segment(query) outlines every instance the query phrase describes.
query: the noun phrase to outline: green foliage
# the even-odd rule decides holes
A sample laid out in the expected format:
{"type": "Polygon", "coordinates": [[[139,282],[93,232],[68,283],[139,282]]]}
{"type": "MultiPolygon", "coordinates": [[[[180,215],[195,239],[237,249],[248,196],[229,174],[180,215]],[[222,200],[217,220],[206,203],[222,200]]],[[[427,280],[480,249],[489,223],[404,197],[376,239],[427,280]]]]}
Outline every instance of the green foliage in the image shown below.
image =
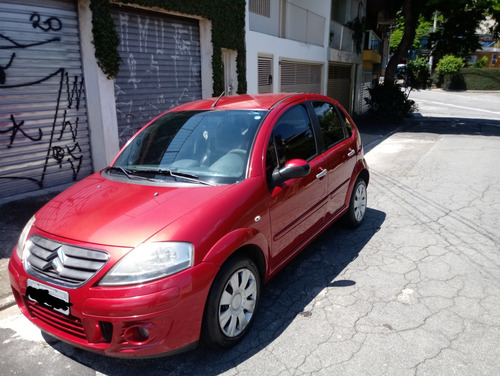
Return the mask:
{"type": "Polygon", "coordinates": [[[119,71],[119,67],[121,60],[118,50],[120,40],[115,28],[110,12],[110,4],[108,0],[91,0],[90,7],[92,13],[93,37],[93,42],[95,49],[95,55],[98,65],[107,76],[110,79],[115,78],[119,71]]]}
{"type": "MultiPolygon", "coordinates": [[[[391,48],[394,53],[388,64],[386,71],[386,80],[391,81],[393,80],[397,63],[407,54],[415,40],[414,36],[418,33],[418,21],[422,15],[426,21],[433,20],[435,13],[439,14],[437,30],[429,35],[428,44],[433,50],[432,54],[436,61],[446,55],[453,55],[465,58],[479,48],[478,38],[476,31],[480,23],[489,15],[494,22],[490,34],[497,36],[500,28],[500,0],[403,0],[395,1],[385,0],[381,3],[385,5],[399,6],[399,13],[403,19],[398,25],[403,26],[398,34],[393,34],[391,41],[391,48]]],[[[392,11],[385,16],[395,17],[398,13],[392,11]]],[[[427,27],[420,22],[423,30],[427,27]]],[[[390,6],[389,10],[396,9],[390,6]]]]}
{"type": "MultiPolygon", "coordinates": [[[[218,97],[224,90],[224,74],[222,62],[222,48],[237,50],[237,58],[238,94],[246,93],[247,89],[246,74],[245,18],[245,0],[198,0],[194,1],[176,0],[122,0],[121,3],[136,5],[149,8],[159,8],[178,13],[198,16],[210,20],[212,24],[212,39],[213,51],[212,60],[213,82],[213,95],[218,97]]],[[[110,0],[91,0],[91,9],[93,13],[93,24],[94,44],[96,48],[96,57],[101,68],[111,78],[115,77],[118,72],[118,67],[115,62],[119,60],[118,46],[119,41],[110,13],[110,0]]]]}
{"type": "Polygon", "coordinates": [[[476,61],[473,65],[474,68],[486,68],[488,64],[488,60],[487,56],[483,56],[481,59],[476,61]]]}
{"type": "Polygon", "coordinates": [[[451,55],[447,55],[442,58],[439,61],[436,68],[436,72],[437,76],[436,85],[445,89],[446,90],[465,90],[466,88],[463,77],[460,73],[463,67],[464,63],[462,58],[451,55]]]}
{"type": "Polygon", "coordinates": [[[353,31],[353,33],[352,37],[355,43],[357,53],[360,54],[362,51],[362,44],[364,32],[366,31],[366,19],[365,17],[359,18],[359,16],[358,16],[353,19],[353,20],[346,23],[346,27],[347,27],[353,31]]]}
{"type": "Polygon", "coordinates": [[[476,68],[463,68],[461,72],[464,82],[465,87],[469,90],[500,90],[500,69],[476,68]]]}
{"type": "Polygon", "coordinates": [[[399,45],[402,39],[404,31],[404,22],[403,24],[399,24],[397,28],[395,29],[391,35],[390,42],[390,50],[393,54],[399,45]]]}
{"type": "Polygon", "coordinates": [[[438,25],[437,31],[432,33],[429,39],[434,48],[433,55],[438,59],[447,55],[454,55],[465,59],[474,51],[480,48],[479,39],[476,32],[481,21],[484,20],[484,10],[478,5],[482,2],[470,2],[470,4],[466,4],[464,8],[449,10],[445,18],[438,25]]]}
{"type": "Polygon", "coordinates": [[[414,89],[418,90],[430,88],[430,77],[429,66],[426,58],[421,57],[414,60],[408,62],[407,67],[409,73],[410,81],[409,85],[414,89]]]}
{"type": "Polygon", "coordinates": [[[459,73],[463,66],[464,62],[462,58],[451,55],[446,55],[440,59],[438,63],[436,68],[436,72],[440,75],[455,74],[459,73]]]}
{"type": "MultiPolygon", "coordinates": [[[[430,34],[431,34],[433,26],[433,20],[425,18],[424,16],[420,16],[418,25],[416,29],[416,35],[414,41],[410,48],[412,50],[417,50],[421,49],[423,44],[424,40],[428,40],[430,34]]],[[[400,15],[397,19],[396,28],[391,36],[390,42],[390,46],[391,52],[394,52],[397,48],[403,36],[405,25],[405,19],[400,15]]],[[[438,20],[442,21],[444,16],[440,15],[438,18],[438,20]]]]}
{"type": "Polygon", "coordinates": [[[377,114],[385,116],[407,116],[416,111],[417,107],[413,100],[408,99],[408,97],[402,89],[393,83],[384,83],[375,86],[374,88],[369,89],[370,98],[364,98],[370,108],[370,110],[377,114]]]}

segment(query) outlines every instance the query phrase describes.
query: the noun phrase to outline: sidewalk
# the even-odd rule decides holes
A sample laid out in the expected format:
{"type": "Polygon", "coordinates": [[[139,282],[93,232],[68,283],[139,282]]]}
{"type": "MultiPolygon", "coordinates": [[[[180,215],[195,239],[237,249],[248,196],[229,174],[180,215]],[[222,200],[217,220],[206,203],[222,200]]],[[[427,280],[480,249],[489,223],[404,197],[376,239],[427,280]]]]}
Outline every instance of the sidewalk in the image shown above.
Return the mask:
{"type": "MultiPolygon", "coordinates": [[[[14,298],[11,292],[10,283],[8,273],[8,262],[20,235],[25,225],[28,221],[44,204],[57,195],[58,191],[25,198],[3,204],[0,205],[0,310],[5,309],[15,304],[14,298]]],[[[404,124],[388,124],[382,123],[381,119],[373,118],[369,116],[363,116],[354,119],[361,133],[364,147],[366,153],[391,134],[401,127],[404,124]]]]}

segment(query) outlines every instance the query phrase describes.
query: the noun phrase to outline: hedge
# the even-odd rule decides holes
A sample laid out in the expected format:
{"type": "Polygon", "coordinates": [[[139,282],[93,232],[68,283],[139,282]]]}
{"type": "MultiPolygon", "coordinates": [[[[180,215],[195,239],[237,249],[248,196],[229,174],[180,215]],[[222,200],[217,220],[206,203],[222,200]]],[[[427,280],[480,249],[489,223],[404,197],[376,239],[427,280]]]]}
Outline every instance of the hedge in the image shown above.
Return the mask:
{"type": "Polygon", "coordinates": [[[461,71],[467,90],[500,90],[500,69],[476,68],[463,68],[461,71]]]}
{"type": "Polygon", "coordinates": [[[471,67],[469,68],[462,68],[459,73],[440,76],[434,73],[433,80],[437,86],[447,90],[500,90],[500,69],[476,68],[471,67]]]}

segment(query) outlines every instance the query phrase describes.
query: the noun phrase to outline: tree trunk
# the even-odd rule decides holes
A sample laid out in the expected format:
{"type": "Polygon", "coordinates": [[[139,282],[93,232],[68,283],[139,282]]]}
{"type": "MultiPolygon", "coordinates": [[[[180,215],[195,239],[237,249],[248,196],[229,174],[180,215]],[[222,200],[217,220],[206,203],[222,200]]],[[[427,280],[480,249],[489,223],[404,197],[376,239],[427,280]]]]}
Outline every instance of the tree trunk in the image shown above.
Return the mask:
{"type": "Polygon", "coordinates": [[[384,83],[394,83],[397,66],[404,57],[406,56],[407,52],[412,45],[416,35],[416,29],[418,25],[419,19],[423,4],[423,0],[404,0],[402,10],[403,15],[405,22],[405,29],[401,41],[394,54],[388,62],[385,73],[384,83]]]}

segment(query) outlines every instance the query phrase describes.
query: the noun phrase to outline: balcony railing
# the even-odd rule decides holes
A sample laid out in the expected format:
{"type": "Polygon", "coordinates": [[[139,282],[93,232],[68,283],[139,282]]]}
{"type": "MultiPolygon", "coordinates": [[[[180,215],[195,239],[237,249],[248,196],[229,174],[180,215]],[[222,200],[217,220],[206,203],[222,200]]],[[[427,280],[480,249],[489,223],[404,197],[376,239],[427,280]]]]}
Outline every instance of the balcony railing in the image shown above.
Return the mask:
{"type": "Polygon", "coordinates": [[[324,46],[324,41],[326,18],[308,10],[287,2],[286,11],[286,17],[285,38],[295,40],[301,42],[322,46],[324,46]]]}
{"type": "Polygon", "coordinates": [[[260,32],[266,34],[310,44],[321,46],[325,46],[325,36],[326,18],[322,16],[288,2],[286,2],[285,12],[280,6],[278,2],[270,4],[272,5],[269,16],[265,16],[250,12],[250,30],[260,32]]]}
{"type": "Polygon", "coordinates": [[[352,35],[353,35],[353,31],[342,24],[332,20],[330,23],[330,47],[334,49],[343,51],[348,52],[356,52],[355,45],[352,35]]]}

